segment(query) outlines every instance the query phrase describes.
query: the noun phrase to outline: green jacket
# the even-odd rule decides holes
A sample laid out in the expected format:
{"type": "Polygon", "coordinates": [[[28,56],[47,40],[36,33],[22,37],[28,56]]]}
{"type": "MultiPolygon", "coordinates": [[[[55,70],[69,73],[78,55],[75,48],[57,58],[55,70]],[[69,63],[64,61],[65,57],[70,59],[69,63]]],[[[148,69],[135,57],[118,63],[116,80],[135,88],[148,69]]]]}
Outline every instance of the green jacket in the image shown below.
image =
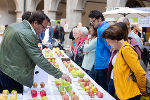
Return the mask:
{"type": "Polygon", "coordinates": [[[62,72],[61,72],[50,64],[47,60],[43,55],[38,47],[37,38],[35,34],[33,33],[29,24],[25,19],[23,22],[19,23],[15,23],[8,26],[4,33],[4,37],[0,48],[0,70],[7,75],[21,84],[30,87],[32,87],[33,82],[33,78],[35,66],[36,64],[40,67],[45,71],[56,78],[60,78],[62,76],[62,72]]]}

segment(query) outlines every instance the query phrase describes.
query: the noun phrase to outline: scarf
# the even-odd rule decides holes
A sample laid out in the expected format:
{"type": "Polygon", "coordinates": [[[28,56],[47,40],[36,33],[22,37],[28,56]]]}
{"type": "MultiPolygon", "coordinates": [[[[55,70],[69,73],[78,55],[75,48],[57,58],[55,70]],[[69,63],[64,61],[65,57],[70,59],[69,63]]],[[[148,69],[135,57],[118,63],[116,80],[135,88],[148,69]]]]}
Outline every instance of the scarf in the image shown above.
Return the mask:
{"type": "Polygon", "coordinates": [[[85,40],[89,38],[86,36],[84,37],[79,39],[76,44],[74,50],[75,57],[78,51],[78,48],[82,45],[85,40]]]}

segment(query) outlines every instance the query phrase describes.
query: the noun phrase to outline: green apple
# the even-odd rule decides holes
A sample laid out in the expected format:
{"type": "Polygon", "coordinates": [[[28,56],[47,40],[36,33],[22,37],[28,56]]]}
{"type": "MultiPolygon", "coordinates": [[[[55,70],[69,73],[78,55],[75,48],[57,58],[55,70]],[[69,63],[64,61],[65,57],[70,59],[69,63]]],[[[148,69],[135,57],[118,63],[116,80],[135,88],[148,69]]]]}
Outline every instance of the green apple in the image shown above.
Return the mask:
{"type": "Polygon", "coordinates": [[[71,92],[72,91],[72,87],[70,86],[68,86],[65,88],[67,92],[71,92]]]}
{"type": "Polygon", "coordinates": [[[51,62],[51,59],[48,59],[49,62],[51,62]]]}
{"type": "Polygon", "coordinates": [[[55,59],[52,59],[51,62],[55,62],[55,59]]]}
{"type": "Polygon", "coordinates": [[[64,91],[64,87],[62,86],[58,86],[58,90],[60,91],[64,91]]]}
{"type": "Polygon", "coordinates": [[[71,73],[73,77],[73,78],[77,78],[78,74],[76,73],[71,73]]]}
{"type": "Polygon", "coordinates": [[[43,100],[48,100],[48,97],[47,96],[43,96],[42,99],[43,100]]]}
{"type": "Polygon", "coordinates": [[[53,57],[53,54],[51,53],[49,53],[50,57],[53,57]]]}
{"type": "Polygon", "coordinates": [[[79,71],[78,75],[81,79],[82,78],[84,77],[84,73],[80,71],[79,71]]]}

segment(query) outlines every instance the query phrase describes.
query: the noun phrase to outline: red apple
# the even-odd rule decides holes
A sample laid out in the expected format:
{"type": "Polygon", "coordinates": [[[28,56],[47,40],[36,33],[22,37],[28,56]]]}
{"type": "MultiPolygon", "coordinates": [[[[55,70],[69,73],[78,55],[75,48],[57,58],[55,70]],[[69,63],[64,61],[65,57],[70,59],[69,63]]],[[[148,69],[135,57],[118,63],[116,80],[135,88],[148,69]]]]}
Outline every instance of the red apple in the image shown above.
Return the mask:
{"type": "Polygon", "coordinates": [[[41,92],[40,90],[40,95],[41,97],[46,96],[46,92],[47,91],[43,90],[41,92]]]}
{"type": "Polygon", "coordinates": [[[99,98],[102,98],[103,96],[103,92],[102,94],[99,90],[96,94],[99,98]]]}
{"type": "Polygon", "coordinates": [[[33,97],[37,97],[37,91],[35,90],[31,90],[32,99],[33,97]]]}
{"type": "Polygon", "coordinates": [[[94,98],[94,93],[91,89],[88,93],[88,95],[92,98],[94,98]]]}
{"type": "Polygon", "coordinates": [[[69,96],[66,94],[62,96],[62,100],[69,100],[69,96]]]}
{"type": "Polygon", "coordinates": [[[59,85],[60,87],[60,83],[56,83],[57,88],[59,85]]]}
{"type": "Polygon", "coordinates": [[[73,95],[71,99],[72,100],[79,100],[79,97],[77,95],[73,95]]]}

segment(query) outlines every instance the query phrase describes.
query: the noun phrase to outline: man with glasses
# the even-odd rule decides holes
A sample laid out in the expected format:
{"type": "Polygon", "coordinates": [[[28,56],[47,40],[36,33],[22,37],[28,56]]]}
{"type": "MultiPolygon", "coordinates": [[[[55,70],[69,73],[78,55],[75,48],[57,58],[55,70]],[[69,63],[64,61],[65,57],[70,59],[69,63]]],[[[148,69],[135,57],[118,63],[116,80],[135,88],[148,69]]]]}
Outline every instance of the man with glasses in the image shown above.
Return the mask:
{"type": "Polygon", "coordinates": [[[107,45],[107,41],[106,40],[101,38],[101,35],[103,32],[104,31],[110,26],[108,23],[109,22],[104,21],[104,17],[101,12],[97,11],[98,10],[94,10],[90,12],[89,16],[91,24],[92,25],[96,28],[97,28],[97,41],[96,48],[95,63],[96,78],[95,79],[98,84],[104,89],[107,91],[108,86],[107,83],[107,76],[108,66],[110,58],[110,46],[107,45]]]}
{"type": "Polygon", "coordinates": [[[49,74],[54,76],[56,78],[61,78],[67,81],[71,82],[71,80],[69,76],[61,72],[56,68],[52,66],[42,54],[37,44],[37,35],[44,31],[47,27],[48,21],[49,20],[48,16],[43,13],[44,12],[37,11],[35,13],[34,11],[30,17],[29,18],[27,22],[27,20],[23,20],[23,22],[17,23],[16,23],[9,25],[5,31],[5,35],[0,48],[0,92],[2,92],[2,90],[6,89],[10,91],[15,90],[17,90],[18,93],[22,93],[23,91],[23,85],[30,87],[32,87],[33,82],[33,78],[35,65],[37,65],[40,67],[49,74]]]}

